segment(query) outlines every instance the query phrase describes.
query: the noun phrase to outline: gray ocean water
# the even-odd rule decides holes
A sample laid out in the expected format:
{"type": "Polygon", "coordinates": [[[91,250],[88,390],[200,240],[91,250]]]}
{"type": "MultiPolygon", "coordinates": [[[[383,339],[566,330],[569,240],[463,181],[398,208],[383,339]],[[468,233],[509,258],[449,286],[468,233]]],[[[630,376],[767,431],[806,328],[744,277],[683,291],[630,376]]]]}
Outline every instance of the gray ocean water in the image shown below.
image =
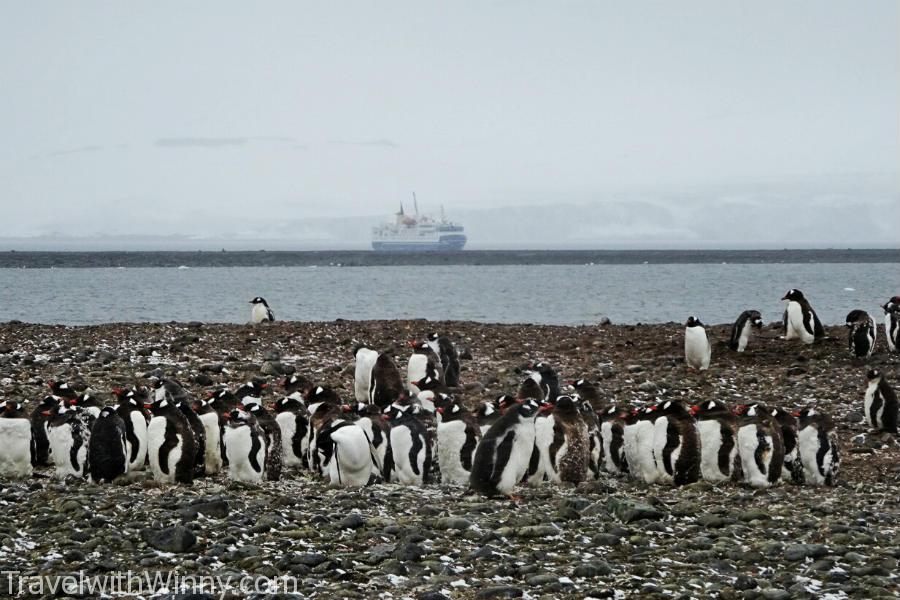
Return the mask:
{"type": "Polygon", "coordinates": [[[265,297],[279,320],[388,319],[413,318],[509,323],[590,324],[607,315],[614,323],[683,321],[691,314],[710,324],[732,322],[743,309],[759,309],[767,321],[779,319],[784,305],[778,300],[792,286],[803,290],[825,324],[840,324],[851,309],[862,308],[881,321],[880,304],[900,292],[900,267],[897,263],[819,264],[512,265],[486,266],[475,265],[358,267],[93,268],[73,269],[0,269],[0,321],[14,320],[77,325],[110,322],[163,322],[167,321],[246,322],[249,317],[249,299],[257,295],[265,297]]]}

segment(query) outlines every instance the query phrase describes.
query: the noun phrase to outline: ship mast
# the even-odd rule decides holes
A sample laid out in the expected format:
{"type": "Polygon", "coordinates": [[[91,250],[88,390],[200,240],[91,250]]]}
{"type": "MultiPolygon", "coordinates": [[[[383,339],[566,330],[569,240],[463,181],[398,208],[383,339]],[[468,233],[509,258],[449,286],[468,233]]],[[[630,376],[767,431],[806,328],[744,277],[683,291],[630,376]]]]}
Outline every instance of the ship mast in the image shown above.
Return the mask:
{"type": "Polygon", "coordinates": [[[416,217],[419,214],[415,192],[412,192],[413,197],[414,201],[414,205],[416,217]]]}

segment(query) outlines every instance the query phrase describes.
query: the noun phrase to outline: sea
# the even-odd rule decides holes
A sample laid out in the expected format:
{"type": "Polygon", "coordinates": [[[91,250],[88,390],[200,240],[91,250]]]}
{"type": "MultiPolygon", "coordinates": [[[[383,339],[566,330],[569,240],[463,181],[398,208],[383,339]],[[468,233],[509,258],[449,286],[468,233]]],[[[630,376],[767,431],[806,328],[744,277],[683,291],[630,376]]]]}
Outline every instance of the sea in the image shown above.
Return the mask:
{"type": "Polygon", "coordinates": [[[863,255],[864,262],[834,262],[836,256],[855,261],[862,256],[846,253],[803,258],[791,263],[774,254],[775,262],[733,253],[705,254],[694,263],[679,253],[667,262],[664,254],[636,255],[627,260],[586,261],[581,254],[565,262],[550,254],[532,253],[525,259],[462,261],[455,259],[446,264],[432,257],[423,261],[400,261],[395,264],[349,265],[332,256],[321,256],[298,266],[204,266],[209,260],[190,260],[190,255],[163,260],[151,252],[143,262],[130,255],[117,266],[84,266],[109,263],[109,254],[99,253],[95,261],[53,256],[49,267],[44,253],[30,258],[17,252],[14,266],[8,255],[0,258],[0,320],[77,325],[113,322],[150,322],[189,321],[243,323],[249,319],[251,297],[264,296],[278,320],[311,321],[389,319],[468,320],[490,323],[595,324],[605,317],[618,324],[682,322],[692,315],[709,324],[731,323],[744,309],[759,309],[767,322],[781,319],[783,294],[792,287],[803,291],[825,324],[841,324],[850,310],[861,308],[882,321],[881,304],[900,292],[900,254],[888,250],[876,260],[863,255]],[[141,266],[169,261],[170,266],[141,266]]]}

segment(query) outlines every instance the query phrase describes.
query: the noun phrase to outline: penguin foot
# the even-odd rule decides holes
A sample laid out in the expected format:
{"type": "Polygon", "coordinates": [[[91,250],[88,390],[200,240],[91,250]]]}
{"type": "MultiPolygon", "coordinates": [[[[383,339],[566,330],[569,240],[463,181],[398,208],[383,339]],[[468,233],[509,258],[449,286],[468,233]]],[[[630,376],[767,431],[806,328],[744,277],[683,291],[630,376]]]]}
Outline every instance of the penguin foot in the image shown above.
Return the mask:
{"type": "Polygon", "coordinates": [[[507,498],[514,503],[519,503],[522,499],[522,497],[518,495],[510,493],[511,494],[507,494],[507,498]]]}

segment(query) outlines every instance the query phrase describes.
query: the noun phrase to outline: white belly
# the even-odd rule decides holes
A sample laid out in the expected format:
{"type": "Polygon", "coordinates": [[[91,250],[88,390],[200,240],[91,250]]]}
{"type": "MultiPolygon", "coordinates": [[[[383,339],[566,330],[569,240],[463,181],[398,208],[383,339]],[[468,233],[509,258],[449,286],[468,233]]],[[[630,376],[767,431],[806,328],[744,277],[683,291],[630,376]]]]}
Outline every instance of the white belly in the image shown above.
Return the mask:
{"type": "Polygon", "coordinates": [[[355,425],[350,425],[336,430],[331,435],[334,445],[332,458],[328,466],[329,485],[344,487],[361,487],[367,485],[373,470],[369,441],[363,429],[355,425]]]}
{"type": "Polygon", "coordinates": [[[355,387],[354,389],[357,402],[369,403],[369,390],[373,368],[378,357],[378,352],[366,348],[362,348],[356,353],[355,372],[355,387]]]}
{"type": "Polygon", "coordinates": [[[293,446],[293,438],[296,432],[296,415],[291,412],[288,411],[277,414],[276,421],[281,433],[282,451],[282,462],[284,467],[298,467],[302,466],[302,457],[294,455],[293,446]]]}
{"type": "Polygon", "coordinates": [[[535,426],[533,421],[529,420],[516,426],[513,430],[515,437],[508,462],[500,477],[497,487],[498,491],[506,494],[510,493],[527,472],[529,464],[531,453],[535,443],[535,426]]]}
{"type": "Polygon", "coordinates": [[[424,446],[414,458],[416,468],[419,472],[417,475],[414,471],[410,456],[412,445],[411,431],[407,427],[399,426],[391,429],[390,440],[394,464],[394,475],[396,483],[403,485],[423,485],[423,471],[425,450],[424,446]]]}
{"type": "Polygon", "coordinates": [[[711,350],[704,327],[694,326],[685,329],[685,359],[687,364],[692,367],[699,370],[705,370],[709,367],[711,356],[711,350]]]}
{"type": "Polygon", "coordinates": [[[870,427],[877,429],[881,429],[882,417],[884,410],[884,402],[873,417],[871,408],[874,401],[877,390],[877,383],[873,382],[868,385],[864,399],[864,412],[866,420],[870,427]]]}
{"type": "Polygon", "coordinates": [[[555,421],[552,415],[545,417],[540,417],[536,419],[534,429],[535,433],[534,442],[539,457],[537,469],[533,474],[529,475],[526,484],[533,486],[541,485],[548,480],[553,480],[556,474],[551,464],[549,451],[554,437],[554,427],[555,421]]]}
{"type": "Polygon", "coordinates": [[[205,436],[205,473],[208,475],[218,473],[222,466],[220,429],[219,424],[219,418],[217,412],[210,412],[199,416],[204,428],[205,436]]]}
{"type": "Polygon", "coordinates": [[[229,477],[234,480],[249,483],[260,483],[264,477],[265,451],[265,436],[259,436],[260,446],[255,456],[256,463],[261,468],[258,472],[252,465],[250,459],[252,444],[251,429],[246,426],[240,427],[226,427],[223,438],[229,463],[228,468],[229,477]]]}
{"type": "Polygon", "coordinates": [[[417,387],[412,385],[427,376],[427,372],[428,356],[421,354],[414,354],[409,357],[407,368],[407,383],[411,392],[416,393],[419,391],[417,387]]]}
{"type": "MultiPolygon", "coordinates": [[[[761,471],[756,464],[755,455],[758,444],[756,424],[748,424],[739,428],[737,437],[739,454],[745,481],[754,487],[767,487],[771,485],[766,472],[761,471]]],[[[763,464],[766,469],[770,469],[771,450],[767,450],[763,457],[763,464]]],[[[766,437],[771,449],[772,442],[771,436],[766,437]]]]}
{"type": "Polygon", "coordinates": [[[137,439],[138,448],[134,460],[130,459],[133,450],[130,443],[127,444],[127,448],[129,460],[128,471],[140,471],[144,469],[147,460],[148,448],[148,425],[143,415],[138,411],[132,411],[129,415],[134,434],[137,439]]]}
{"type": "Polygon", "coordinates": [[[268,310],[266,306],[260,303],[253,305],[251,312],[251,322],[255,324],[263,322],[268,320],[268,310]]]}
{"type": "Polygon", "coordinates": [[[31,452],[32,432],[30,420],[23,418],[0,418],[0,440],[2,440],[2,449],[0,449],[0,476],[15,479],[29,478],[33,473],[31,461],[31,452]]]}
{"type": "MultiPolygon", "coordinates": [[[[731,472],[721,473],[718,460],[722,442],[720,422],[715,420],[703,420],[698,423],[701,445],[701,459],[700,468],[702,477],[707,481],[716,482],[729,481],[731,472]]],[[[729,465],[733,464],[733,455],[737,448],[732,451],[732,456],[729,465]]]]}
{"type": "Polygon", "coordinates": [[[830,446],[823,457],[823,470],[825,475],[820,470],[817,461],[817,456],[820,446],[818,431],[815,427],[807,426],[798,432],[798,447],[800,460],[803,468],[806,483],[817,485],[821,485],[825,484],[825,476],[831,472],[833,452],[830,446]]]}
{"type": "Polygon", "coordinates": [[[463,486],[468,484],[470,472],[464,469],[460,460],[461,452],[466,440],[466,424],[462,421],[452,421],[448,423],[441,423],[437,425],[437,456],[442,482],[452,485],[463,486]]]}
{"type": "Polygon", "coordinates": [[[797,302],[789,301],[787,307],[788,321],[785,339],[789,340],[794,339],[798,339],[807,344],[812,344],[815,340],[814,335],[808,332],[804,326],[802,306],[797,302]]]}
{"type": "Polygon", "coordinates": [[[61,480],[70,475],[80,477],[84,475],[83,469],[84,461],[81,454],[86,454],[86,444],[82,444],[76,456],[77,467],[72,465],[71,453],[74,442],[72,438],[72,429],[70,423],[55,427],[50,427],[48,433],[50,452],[50,457],[55,467],[55,476],[61,480]]]}

